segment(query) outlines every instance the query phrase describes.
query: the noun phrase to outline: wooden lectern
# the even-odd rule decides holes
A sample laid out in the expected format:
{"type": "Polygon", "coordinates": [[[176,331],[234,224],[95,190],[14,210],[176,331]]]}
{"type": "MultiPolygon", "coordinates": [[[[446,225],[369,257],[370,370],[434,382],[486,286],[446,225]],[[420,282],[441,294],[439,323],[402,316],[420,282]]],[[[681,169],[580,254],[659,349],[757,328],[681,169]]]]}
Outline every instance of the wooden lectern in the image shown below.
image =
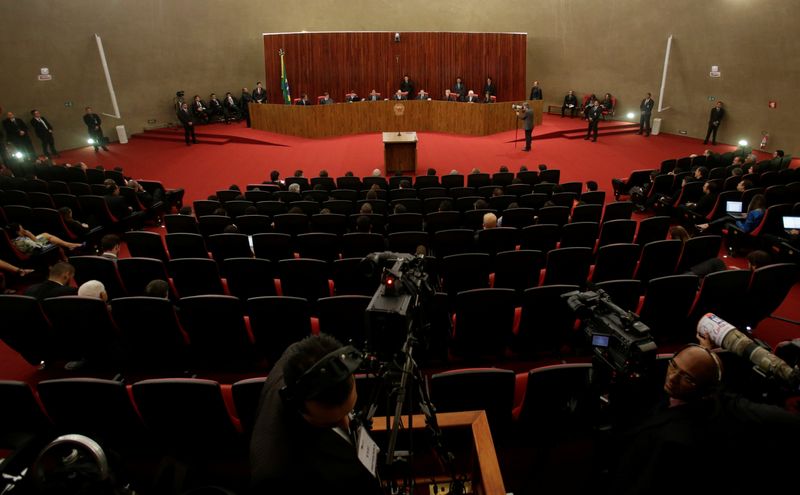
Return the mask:
{"type": "MultiPolygon", "coordinates": [[[[461,444],[462,449],[451,449],[462,469],[459,475],[465,475],[472,484],[472,493],[487,495],[506,495],[506,493],[485,411],[464,411],[466,412],[438,413],[436,417],[443,434],[452,440],[461,439],[457,444],[461,444]]],[[[418,487],[432,480],[438,482],[447,479],[447,474],[440,471],[441,467],[432,458],[425,465],[415,469],[418,487]]],[[[382,432],[387,433],[386,417],[374,417],[372,433],[377,436],[382,432]]],[[[413,430],[426,428],[424,415],[413,415],[413,430]]],[[[403,429],[408,427],[408,417],[404,415],[402,419],[403,429]]],[[[418,446],[424,444],[420,434],[420,440],[414,443],[418,446]]],[[[391,429],[391,417],[389,425],[391,429]]]]}
{"type": "Polygon", "coordinates": [[[384,132],[383,135],[385,166],[385,174],[388,176],[398,172],[404,173],[409,171],[412,175],[415,173],[417,164],[417,132],[384,132]]]}

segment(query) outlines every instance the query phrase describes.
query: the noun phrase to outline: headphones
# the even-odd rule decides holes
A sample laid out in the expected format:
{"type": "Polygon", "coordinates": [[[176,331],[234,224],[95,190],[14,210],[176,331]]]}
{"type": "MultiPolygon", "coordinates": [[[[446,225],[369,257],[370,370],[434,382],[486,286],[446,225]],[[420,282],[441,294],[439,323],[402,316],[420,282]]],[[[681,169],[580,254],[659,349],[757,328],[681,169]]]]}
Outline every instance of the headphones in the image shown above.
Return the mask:
{"type": "Polygon", "coordinates": [[[672,356],[675,356],[684,350],[693,347],[697,347],[707,352],[712,359],[714,363],[716,373],[714,374],[715,378],[713,386],[715,387],[720,385],[722,381],[722,376],[723,370],[722,363],[718,355],[705,347],[695,343],[690,343],[679,350],[672,356]]]}
{"type": "Polygon", "coordinates": [[[307,400],[313,399],[326,390],[345,381],[358,369],[363,360],[362,353],[353,346],[346,346],[335,350],[324,356],[298,378],[294,384],[286,384],[279,390],[279,394],[284,403],[298,409],[302,409],[302,404],[307,400]]]}

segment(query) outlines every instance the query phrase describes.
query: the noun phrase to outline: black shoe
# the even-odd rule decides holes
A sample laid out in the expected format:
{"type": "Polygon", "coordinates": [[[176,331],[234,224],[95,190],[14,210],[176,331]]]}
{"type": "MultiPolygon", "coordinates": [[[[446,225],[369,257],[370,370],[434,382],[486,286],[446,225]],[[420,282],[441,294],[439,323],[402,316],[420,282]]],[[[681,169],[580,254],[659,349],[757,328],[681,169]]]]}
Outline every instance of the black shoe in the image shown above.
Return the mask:
{"type": "Polygon", "coordinates": [[[708,141],[706,140],[704,140],[703,144],[706,145],[708,144],[708,141]]]}
{"type": "Polygon", "coordinates": [[[105,146],[103,146],[103,150],[105,151],[109,151],[109,149],[105,146]]]}
{"type": "Polygon", "coordinates": [[[99,150],[96,146],[94,149],[94,152],[98,152],[99,150]]]}
{"type": "Polygon", "coordinates": [[[590,138],[591,137],[587,136],[583,139],[585,140],[589,140],[590,138]]]}
{"type": "Polygon", "coordinates": [[[530,150],[530,148],[523,148],[522,151],[527,152],[531,151],[530,150]]]}

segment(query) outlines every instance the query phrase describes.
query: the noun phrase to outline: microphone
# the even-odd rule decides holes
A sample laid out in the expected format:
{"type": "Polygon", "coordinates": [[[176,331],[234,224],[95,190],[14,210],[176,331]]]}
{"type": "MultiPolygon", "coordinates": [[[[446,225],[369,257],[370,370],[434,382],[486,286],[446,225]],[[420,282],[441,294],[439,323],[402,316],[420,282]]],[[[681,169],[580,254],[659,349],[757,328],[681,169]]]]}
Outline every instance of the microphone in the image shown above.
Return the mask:
{"type": "Polygon", "coordinates": [[[752,362],[761,373],[767,376],[778,376],[795,388],[800,387],[800,370],[792,367],[757,343],[730,323],[711,313],[707,313],[699,321],[697,327],[697,333],[702,336],[708,338],[718,346],[752,362]]]}

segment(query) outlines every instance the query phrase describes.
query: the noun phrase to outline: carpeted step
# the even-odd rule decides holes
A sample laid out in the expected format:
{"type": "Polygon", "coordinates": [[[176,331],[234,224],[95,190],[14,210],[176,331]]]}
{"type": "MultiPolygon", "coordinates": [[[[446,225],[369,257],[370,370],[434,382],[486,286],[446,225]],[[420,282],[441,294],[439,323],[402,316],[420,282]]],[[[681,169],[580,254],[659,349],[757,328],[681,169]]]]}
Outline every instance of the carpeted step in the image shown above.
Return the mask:
{"type": "MultiPolygon", "coordinates": [[[[143,139],[165,141],[184,142],[184,138],[183,134],[173,133],[174,134],[158,133],[154,133],[145,132],[145,133],[132,135],[130,139],[143,139]]],[[[223,145],[228,144],[231,140],[228,138],[212,137],[197,135],[197,139],[203,144],[223,145]]]]}

